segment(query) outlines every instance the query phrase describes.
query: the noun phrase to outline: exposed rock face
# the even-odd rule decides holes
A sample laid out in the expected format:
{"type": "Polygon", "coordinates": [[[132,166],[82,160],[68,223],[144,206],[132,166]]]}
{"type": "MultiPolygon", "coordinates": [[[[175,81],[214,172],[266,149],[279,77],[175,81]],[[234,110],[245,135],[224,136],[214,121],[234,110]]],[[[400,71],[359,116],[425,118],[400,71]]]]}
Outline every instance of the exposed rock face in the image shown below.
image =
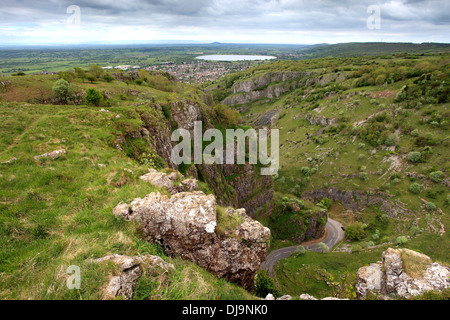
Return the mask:
{"type": "Polygon", "coordinates": [[[391,218],[396,218],[400,215],[406,215],[411,213],[409,210],[404,208],[401,204],[397,202],[394,204],[389,201],[392,196],[379,191],[369,192],[339,190],[334,188],[330,188],[328,189],[321,189],[305,192],[302,194],[302,198],[309,199],[321,199],[326,197],[332,200],[341,202],[344,207],[351,210],[360,211],[370,205],[380,205],[380,210],[387,213],[391,218]]]}
{"type": "Polygon", "coordinates": [[[213,165],[202,164],[197,166],[198,172],[208,184],[217,196],[219,204],[226,206],[232,206],[236,208],[245,208],[247,214],[252,217],[256,217],[257,211],[265,207],[270,208],[272,197],[273,199],[273,180],[271,176],[263,176],[258,172],[255,171],[255,167],[249,164],[241,165],[235,164],[213,165]]]}
{"type": "Polygon", "coordinates": [[[252,285],[254,276],[260,265],[265,259],[268,250],[270,235],[270,230],[246,215],[244,209],[236,210],[230,209],[228,214],[238,214],[243,221],[234,231],[234,235],[229,237],[221,236],[216,233],[217,220],[216,215],[216,201],[213,195],[206,195],[201,191],[190,193],[186,192],[178,193],[169,198],[159,193],[151,193],[143,199],[137,198],[129,204],[120,204],[112,211],[116,216],[128,220],[138,220],[142,226],[143,232],[148,240],[154,239],[162,243],[167,253],[179,256],[195,263],[217,276],[226,278],[230,281],[235,282],[249,289],[252,285]]]}
{"type": "Polygon", "coordinates": [[[260,128],[273,125],[278,119],[281,108],[276,108],[272,110],[265,113],[253,122],[252,126],[256,128],[260,128]]]}
{"type": "Polygon", "coordinates": [[[427,291],[435,290],[440,291],[450,287],[450,269],[437,263],[433,263],[429,257],[423,254],[407,249],[395,249],[389,248],[382,254],[382,262],[378,262],[367,267],[360,268],[357,273],[357,283],[355,287],[358,299],[362,299],[366,298],[368,293],[380,294],[388,297],[394,295],[404,298],[408,298],[419,295],[427,291]]]}
{"type": "MultiPolygon", "coordinates": [[[[212,165],[200,164],[202,165],[190,166],[186,174],[194,177],[205,182],[210,186],[212,191],[217,195],[219,204],[226,206],[232,206],[236,208],[245,208],[249,216],[255,216],[257,211],[270,204],[273,196],[273,182],[271,176],[262,176],[255,170],[255,166],[251,165],[240,166],[238,165],[212,165]]],[[[146,115],[141,115],[142,119],[145,123],[145,127],[135,134],[132,138],[140,138],[148,140],[152,147],[163,160],[167,163],[168,167],[178,170],[178,166],[171,159],[171,153],[175,143],[171,143],[171,122],[176,122],[177,128],[189,130],[191,134],[194,127],[194,122],[198,120],[202,121],[204,130],[211,128],[208,118],[202,108],[197,103],[188,101],[183,101],[170,104],[170,120],[162,116],[159,118],[146,115]]],[[[185,188],[176,191],[190,191],[194,190],[192,187],[193,181],[186,182],[185,188]]]]}
{"type": "Polygon", "coordinates": [[[118,297],[122,297],[126,299],[132,299],[137,280],[145,273],[150,274],[157,274],[159,275],[170,272],[171,269],[175,269],[173,265],[166,262],[157,256],[146,255],[142,256],[136,256],[132,257],[115,254],[94,260],[93,262],[98,263],[109,261],[114,263],[118,268],[119,275],[113,276],[108,284],[103,291],[103,299],[114,299],[118,297]]]}
{"type": "Polygon", "coordinates": [[[266,86],[271,83],[276,82],[283,82],[293,80],[309,74],[310,73],[292,72],[270,72],[251,80],[237,82],[233,85],[231,89],[232,93],[245,92],[249,92],[257,90],[259,88],[266,86]]]}
{"type": "MultiPolygon", "coordinates": [[[[195,179],[188,179],[182,180],[180,184],[176,186],[175,181],[179,178],[178,173],[174,172],[168,175],[162,172],[158,172],[157,170],[153,169],[149,169],[149,173],[146,174],[140,177],[141,180],[145,181],[157,186],[166,188],[171,194],[173,194],[185,191],[187,192],[194,191],[198,190],[198,181],[195,179]]],[[[181,177],[183,175],[179,174],[181,177]]]]}

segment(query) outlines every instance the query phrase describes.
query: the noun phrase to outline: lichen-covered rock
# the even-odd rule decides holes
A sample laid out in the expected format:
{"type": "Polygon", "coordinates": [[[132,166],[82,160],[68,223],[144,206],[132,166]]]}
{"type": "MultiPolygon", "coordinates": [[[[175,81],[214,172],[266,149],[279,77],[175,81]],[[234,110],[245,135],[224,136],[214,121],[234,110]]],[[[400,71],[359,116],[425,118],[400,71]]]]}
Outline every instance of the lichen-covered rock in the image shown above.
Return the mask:
{"type": "Polygon", "coordinates": [[[398,296],[404,298],[408,298],[422,294],[427,291],[435,290],[440,291],[450,287],[450,269],[437,263],[432,263],[432,260],[426,255],[407,249],[396,249],[388,248],[382,255],[382,261],[367,267],[360,268],[357,274],[357,279],[356,290],[358,298],[364,299],[369,292],[389,297],[392,296],[398,296]]]}
{"type": "Polygon", "coordinates": [[[166,262],[157,256],[146,255],[142,256],[135,256],[131,257],[122,255],[115,254],[93,260],[94,263],[111,262],[117,266],[118,275],[112,276],[109,282],[103,290],[102,294],[102,298],[107,300],[114,299],[118,297],[122,297],[125,299],[132,299],[137,280],[145,273],[152,275],[156,274],[161,275],[175,268],[172,264],[166,262]]]}
{"type": "Polygon", "coordinates": [[[121,203],[112,210],[116,216],[128,220],[136,220],[140,222],[146,240],[158,240],[165,248],[167,253],[179,256],[195,263],[219,277],[224,277],[230,281],[237,283],[248,289],[252,286],[254,276],[260,265],[265,259],[269,246],[270,230],[246,215],[243,209],[237,212],[243,221],[235,229],[232,236],[227,237],[216,232],[217,221],[216,214],[216,198],[212,195],[206,195],[200,191],[191,193],[187,192],[178,193],[169,198],[159,193],[151,193],[143,199],[139,198],[132,201],[129,205],[121,203]]]}
{"type": "Polygon", "coordinates": [[[357,283],[355,287],[356,292],[358,299],[363,299],[367,297],[368,292],[379,293],[381,292],[381,285],[383,273],[382,269],[382,265],[379,261],[379,263],[372,264],[366,267],[363,267],[359,269],[356,275],[357,279],[357,283]]]}
{"type": "Polygon", "coordinates": [[[195,179],[188,179],[182,180],[180,184],[176,185],[175,183],[178,178],[179,174],[182,178],[182,175],[175,172],[168,174],[161,172],[156,171],[158,170],[153,169],[149,169],[149,171],[147,174],[140,176],[141,180],[148,182],[156,186],[165,188],[172,194],[186,191],[190,192],[198,190],[198,181],[195,179]]]}

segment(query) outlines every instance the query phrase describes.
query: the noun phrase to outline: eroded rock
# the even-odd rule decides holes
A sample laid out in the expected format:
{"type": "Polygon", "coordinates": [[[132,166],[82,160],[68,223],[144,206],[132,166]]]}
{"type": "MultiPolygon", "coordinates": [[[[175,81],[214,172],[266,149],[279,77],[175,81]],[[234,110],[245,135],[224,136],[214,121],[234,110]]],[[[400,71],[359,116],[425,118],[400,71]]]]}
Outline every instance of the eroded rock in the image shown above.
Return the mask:
{"type": "Polygon", "coordinates": [[[176,182],[180,175],[182,178],[182,175],[175,172],[168,174],[161,172],[156,171],[158,170],[153,169],[149,169],[149,171],[147,174],[140,176],[141,180],[148,182],[156,186],[165,188],[172,194],[173,194],[185,191],[190,192],[194,191],[198,189],[198,181],[195,179],[187,179],[183,180],[176,186],[176,182]]]}

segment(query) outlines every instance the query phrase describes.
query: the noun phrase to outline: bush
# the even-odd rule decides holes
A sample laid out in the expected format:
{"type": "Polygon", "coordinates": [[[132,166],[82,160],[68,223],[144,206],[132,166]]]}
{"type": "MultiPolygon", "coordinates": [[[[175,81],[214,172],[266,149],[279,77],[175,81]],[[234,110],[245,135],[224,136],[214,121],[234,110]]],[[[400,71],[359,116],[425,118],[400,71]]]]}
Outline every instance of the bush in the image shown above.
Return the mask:
{"type": "Polygon", "coordinates": [[[266,271],[261,270],[259,271],[258,271],[254,279],[255,292],[256,296],[263,298],[267,296],[270,292],[275,297],[278,297],[280,294],[279,290],[276,288],[273,280],[266,271]]]}
{"type": "Polygon", "coordinates": [[[303,255],[305,252],[306,254],[306,249],[301,245],[299,245],[296,250],[295,254],[296,256],[303,255]]]}
{"type": "Polygon", "coordinates": [[[437,183],[441,182],[442,181],[443,173],[442,171],[433,171],[435,172],[431,172],[429,176],[431,180],[437,183]]]}
{"type": "Polygon", "coordinates": [[[419,135],[419,130],[417,129],[415,129],[411,131],[410,134],[410,135],[414,137],[418,137],[419,135]]]}
{"type": "Polygon", "coordinates": [[[432,202],[426,202],[425,205],[425,209],[430,212],[432,212],[436,210],[437,208],[437,206],[432,202]]]}
{"type": "Polygon", "coordinates": [[[366,233],[364,229],[364,225],[360,222],[357,222],[349,226],[345,229],[345,235],[349,240],[354,241],[358,241],[363,239],[366,235],[366,233]]]}
{"type": "Polygon", "coordinates": [[[415,151],[408,153],[408,160],[414,163],[420,162],[422,158],[422,154],[419,152],[415,151]]]}
{"type": "Polygon", "coordinates": [[[363,248],[359,245],[357,244],[352,246],[351,245],[350,249],[352,253],[355,252],[361,251],[362,249],[363,248]]]}
{"type": "Polygon", "coordinates": [[[323,252],[322,253],[328,252],[329,251],[329,247],[324,243],[322,242],[318,244],[319,249],[323,252]]]}
{"type": "Polygon", "coordinates": [[[111,74],[105,73],[103,77],[104,80],[108,82],[112,82],[114,79],[115,78],[110,75],[111,74]]]}
{"type": "Polygon", "coordinates": [[[103,97],[99,91],[93,88],[88,88],[86,92],[85,99],[88,104],[92,104],[98,107],[103,97]]]}
{"type": "Polygon", "coordinates": [[[402,245],[408,242],[408,241],[407,237],[403,236],[400,236],[396,238],[396,242],[398,245],[402,245]]]}
{"type": "Polygon", "coordinates": [[[409,190],[411,193],[418,194],[422,192],[423,188],[424,187],[420,184],[418,183],[414,183],[410,185],[409,190]]]}

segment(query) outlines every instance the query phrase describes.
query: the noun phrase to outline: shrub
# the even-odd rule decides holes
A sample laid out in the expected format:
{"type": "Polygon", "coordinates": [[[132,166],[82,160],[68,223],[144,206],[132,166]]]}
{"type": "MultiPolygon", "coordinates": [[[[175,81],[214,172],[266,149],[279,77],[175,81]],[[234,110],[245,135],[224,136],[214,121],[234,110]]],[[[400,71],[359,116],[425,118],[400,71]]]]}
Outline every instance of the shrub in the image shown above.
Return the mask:
{"type": "Polygon", "coordinates": [[[420,234],[420,230],[419,228],[414,226],[415,227],[411,227],[409,233],[412,236],[416,236],[419,232],[420,234]]]}
{"type": "Polygon", "coordinates": [[[417,183],[414,183],[410,185],[409,190],[411,193],[418,194],[423,191],[423,186],[421,184],[417,183]]]}
{"type": "Polygon", "coordinates": [[[86,92],[85,99],[88,104],[92,104],[98,107],[103,97],[99,91],[93,88],[88,88],[86,92]]]}
{"type": "Polygon", "coordinates": [[[396,238],[396,242],[398,245],[402,245],[408,242],[408,241],[407,237],[403,236],[400,236],[396,238]]]}
{"type": "Polygon", "coordinates": [[[425,205],[425,209],[430,212],[432,212],[436,210],[437,208],[437,206],[432,202],[426,202],[425,205]]]}
{"type": "Polygon", "coordinates": [[[355,252],[361,251],[362,249],[362,247],[360,245],[356,244],[352,246],[351,247],[350,249],[352,253],[355,252]]]}
{"type": "Polygon", "coordinates": [[[302,254],[306,253],[306,249],[301,245],[299,245],[296,250],[295,254],[297,255],[295,256],[304,255],[302,254]]]}
{"type": "Polygon", "coordinates": [[[324,243],[322,242],[318,244],[319,249],[323,252],[322,253],[328,252],[329,251],[329,247],[324,243]]]}
{"type": "Polygon", "coordinates": [[[413,151],[408,154],[408,160],[414,163],[418,163],[417,162],[421,161],[422,157],[422,156],[421,152],[413,151]]]}
{"type": "Polygon", "coordinates": [[[418,137],[419,135],[419,130],[417,129],[415,129],[411,131],[410,134],[410,135],[414,137],[418,137]]]}
{"type": "Polygon", "coordinates": [[[105,73],[103,77],[104,80],[108,82],[112,82],[114,79],[115,78],[110,75],[111,74],[105,73]]]}
{"type": "Polygon", "coordinates": [[[307,177],[309,177],[311,175],[311,171],[310,168],[306,167],[302,167],[301,170],[302,174],[307,177]]]}
{"type": "Polygon", "coordinates": [[[441,182],[442,181],[443,173],[442,171],[433,171],[435,172],[431,172],[429,176],[431,180],[437,183],[441,182]]]}
{"type": "Polygon", "coordinates": [[[60,102],[67,103],[69,99],[73,98],[74,92],[72,86],[65,80],[63,79],[59,79],[61,80],[56,81],[53,87],[52,88],[53,93],[55,96],[60,102]]]}
{"type": "Polygon", "coordinates": [[[357,222],[349,226],[345,229],[345,235],[349,240],[354,241],[358,241],[363,239],[366,235],[366,233],[364,229],[364,225],[360,222],[357,222]]]}

